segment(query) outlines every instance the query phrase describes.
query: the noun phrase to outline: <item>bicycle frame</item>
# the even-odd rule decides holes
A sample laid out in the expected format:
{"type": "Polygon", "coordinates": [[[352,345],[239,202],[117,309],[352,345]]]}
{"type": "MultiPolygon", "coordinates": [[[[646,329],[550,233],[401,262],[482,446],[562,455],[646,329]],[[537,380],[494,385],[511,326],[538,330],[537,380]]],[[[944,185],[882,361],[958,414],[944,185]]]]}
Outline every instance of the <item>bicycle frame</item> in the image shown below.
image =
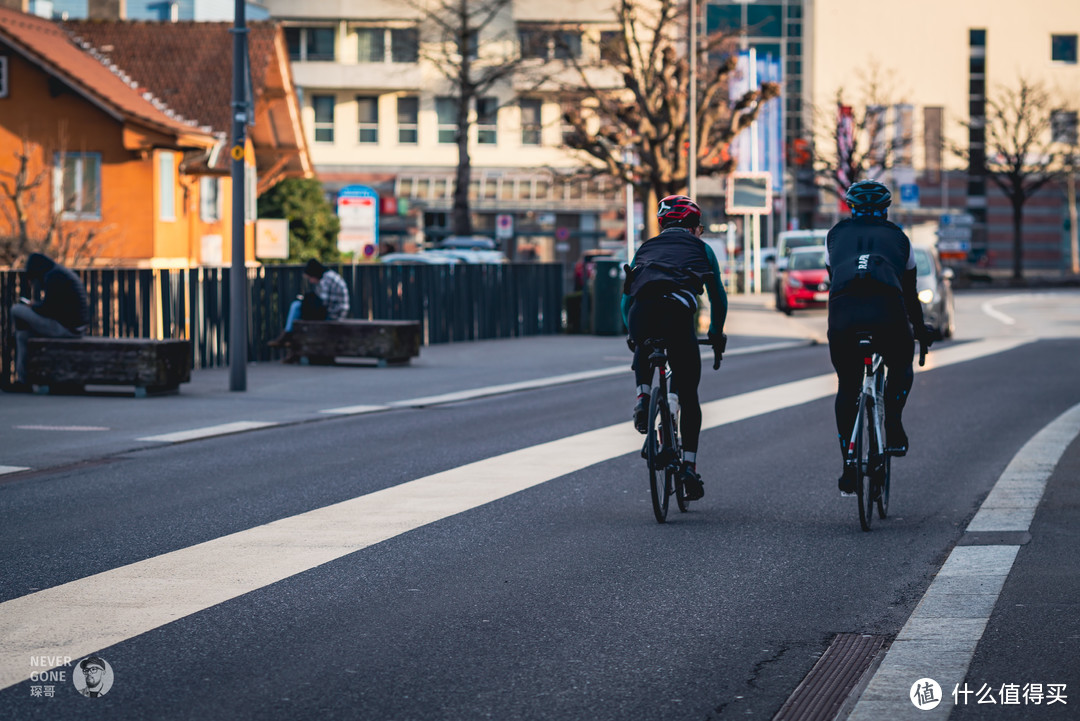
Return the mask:
{"type": "Polygon", "coordinates": [[[855,459],[857,437],[861,430],[865,414],[869,412],[871,426],[874,430],[873,437],[876,447],[871,449],[879,459],[884,456],[884,386],[885,382],[883,357],[867,348],[864,352],[864,366],[865,370],[856,419],[849,441],[847,452],[849,462],[854,462],[861,459],[855,459]]]}

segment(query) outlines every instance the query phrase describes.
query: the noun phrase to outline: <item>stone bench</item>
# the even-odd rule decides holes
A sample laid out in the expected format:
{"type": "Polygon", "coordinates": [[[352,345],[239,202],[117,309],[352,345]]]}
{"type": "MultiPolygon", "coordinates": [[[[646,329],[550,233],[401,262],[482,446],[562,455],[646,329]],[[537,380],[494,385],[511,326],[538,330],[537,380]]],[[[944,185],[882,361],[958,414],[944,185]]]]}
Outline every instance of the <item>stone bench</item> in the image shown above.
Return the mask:
{"type": "Polygon", "coordinates": [[[128,338],[83,337],[74,339],[46,338],[31,338],[28,345],[27,368],[28,381],[44,392],[82,392],[86,385],[130,385],[135,387],[135,395],[140,398],[149,394],[177,392],[180,383],[189,382],[191,377],[191,342],[187,340],[163,340],[128,338]]]}
{"type": "Polygon", "coordinates": [[[336,357],[375,358],[380,365],[408,363],[411,358],[419,355],[421,343],[421,323],[416,321],[365,320],[315,321],[296,320],[293,326],[291,345],[292,354],[300,356],[301,363],[318,364],[332,363],[336,357]]]}

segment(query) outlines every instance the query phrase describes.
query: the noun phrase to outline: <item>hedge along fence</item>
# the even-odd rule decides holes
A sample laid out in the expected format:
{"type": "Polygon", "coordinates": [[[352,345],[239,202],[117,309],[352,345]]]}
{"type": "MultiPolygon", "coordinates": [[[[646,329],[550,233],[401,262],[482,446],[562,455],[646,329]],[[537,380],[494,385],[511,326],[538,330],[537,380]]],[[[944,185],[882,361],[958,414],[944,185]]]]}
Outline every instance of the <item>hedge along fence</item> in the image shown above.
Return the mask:
{"type": "MultiPolygon", "coordinates": [[[[529,263],[519,264],[388,265],[370,264],[335,267],[350,288],[350,318],[381,320],[420,320],[423,343],[429,344],[561,333],[562,329],[563,267],[559,264],[529,263]]],[[[230,274],[228,268],[169,269],[76,269],[87,288],[91,319],[90,335],[109,337],[183,338],[192,340],[194,368],[209,368],[229,364],[230,313],[230,274]]],[[[248,269],[249,300],[248,313],[249,339],[248,358],[253,361],[272,361],[282,353],[266,344],[281,332],[290,303],[307,288],[302,266],[265,266],[248,269]]],[[[1,379],[12,380],[14,371],[14,338],[9,309],[19,296],[31,297],[31,286],[21,271],[0,271],[1,379]]]]}

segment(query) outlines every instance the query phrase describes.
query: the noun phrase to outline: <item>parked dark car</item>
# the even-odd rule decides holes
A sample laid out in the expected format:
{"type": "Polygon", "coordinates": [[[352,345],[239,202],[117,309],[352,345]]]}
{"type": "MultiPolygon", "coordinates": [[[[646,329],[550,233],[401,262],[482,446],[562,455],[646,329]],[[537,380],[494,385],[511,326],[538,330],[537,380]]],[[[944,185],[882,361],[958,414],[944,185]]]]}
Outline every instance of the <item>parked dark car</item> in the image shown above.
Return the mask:
{"type": "Polygon", "coordinates": [[[954,276],[953,269],[943,268],[934,247],[914,246],[914,251],[917,268],[917,287],[919,300],[922,304],[926,323],[932,326],[945,338],[952,338],[955,328],[954,298],[951,283],[954,276]]]}

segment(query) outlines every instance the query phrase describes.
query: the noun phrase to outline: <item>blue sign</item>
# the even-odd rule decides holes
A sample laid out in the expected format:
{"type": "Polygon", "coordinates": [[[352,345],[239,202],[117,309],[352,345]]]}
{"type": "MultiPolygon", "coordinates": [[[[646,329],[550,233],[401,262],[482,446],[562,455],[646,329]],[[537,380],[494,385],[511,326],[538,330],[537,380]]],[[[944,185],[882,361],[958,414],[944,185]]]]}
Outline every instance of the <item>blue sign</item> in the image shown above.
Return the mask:
{"type": "Polygon", "coordinates": [[[899,189],[900,191],[900,206],[906,208],[917,208],[919,205],[920,192],[917,184],[902,184],[899,189]]]}

